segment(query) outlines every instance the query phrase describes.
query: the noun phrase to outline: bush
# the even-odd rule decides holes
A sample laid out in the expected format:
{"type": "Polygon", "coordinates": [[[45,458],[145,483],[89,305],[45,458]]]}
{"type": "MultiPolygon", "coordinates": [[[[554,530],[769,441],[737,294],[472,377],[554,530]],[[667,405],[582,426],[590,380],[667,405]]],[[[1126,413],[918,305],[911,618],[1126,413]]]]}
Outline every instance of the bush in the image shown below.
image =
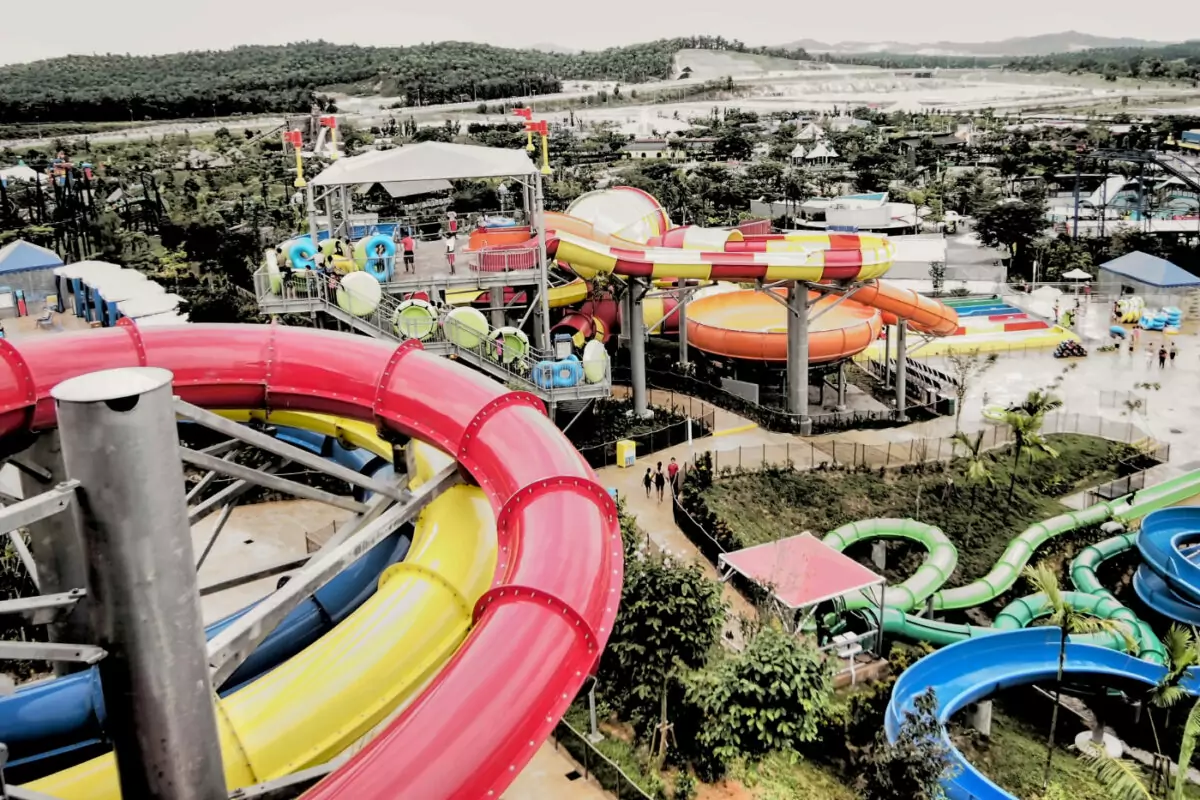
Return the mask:
{"type": "MultiPolygon", "coordinates": [[[[650,730],[658,720],[663,696],[677,672],[699,668],[714,645],[725,620],[726,611],[719,584],[710,580],[697,564],[637,552],[636,543],[626,564],[622,599],[611,637],[602,655],[598,676],[607,699],[640,731],[650,730]]],[[[622,528],[628,553],[631,539],[636,542],[641,538],[635,524],[623,523],[622,528]]]]}
{"type": "Polygon", "coordinates": [[[816,739],[833,706],[833,669],[820,652],[808,643],[775,627],[766,627],[749,642],[743,652],[728,656],[689,678],[687,692],[688,724],[677,722],[676,729],[681,748],[693,755],[702,776],[722,774],[730,762],[742,757],[757,759],[775,751],[790,751],[816,739]]]}
{"type": "Polygon", "coordinates": [[[861,772],[858,783],[865,800],[893,800],[898,797],[913,800],[940,800],[944,795],[940,786],[942,780],[950,776],[949,749],[942,737],[941,727],[936,717],[937,700],[935,690],[930,688],[916,698],[914,711],[906,713],[895,743],[888,744],[880,731],[880,741],[861,772]]]}

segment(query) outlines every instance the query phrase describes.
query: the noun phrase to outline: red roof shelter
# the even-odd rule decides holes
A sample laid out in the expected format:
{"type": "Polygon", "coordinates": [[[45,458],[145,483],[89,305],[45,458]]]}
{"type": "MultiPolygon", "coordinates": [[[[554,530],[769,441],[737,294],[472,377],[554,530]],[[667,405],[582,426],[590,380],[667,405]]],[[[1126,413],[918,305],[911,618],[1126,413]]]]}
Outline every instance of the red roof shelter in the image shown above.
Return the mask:
{"type": "MultiPolygon", "coordinates": [[[[862,591],[869,591],[877,602],[881,602],[886,579],[809,534],[805,533],[772,542],[720,555],[718,563],[724,580],[736,573],[770,590],[784,617],[798,629],[803,621],[798,611],[812,612],[819,603],[862,591]]],[[[877,616],[877,623],[880,627],[876,641],[877,648],[882,640],[882,610],[877,616]]]]}

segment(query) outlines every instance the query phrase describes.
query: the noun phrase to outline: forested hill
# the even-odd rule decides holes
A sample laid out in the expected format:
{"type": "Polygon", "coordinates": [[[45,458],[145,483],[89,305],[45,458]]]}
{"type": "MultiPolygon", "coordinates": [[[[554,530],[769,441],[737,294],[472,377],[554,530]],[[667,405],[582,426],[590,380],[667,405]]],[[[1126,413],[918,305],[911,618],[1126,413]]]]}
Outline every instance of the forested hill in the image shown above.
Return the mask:
{"type": "Polygon", "coordinates": [[[1113,80],[1119,77],[1148,78],[1164,78],[1200,81],[1200,39],[1187,42],[1159,47],[1135,48],[1131,47],[1103,48],[1016,59],[1008,65],[1013,68],[1031,71],[1091,72],[1104,75],[1113,80]]]}
{"type": "Polygon", "coordinates": [[[403,96],[408,104],[474,101],[559,91],[563,79],[642,81],[670,77],[674,53],[686,48],[729,50],[798,59],[808,58],[804,51],[753,47],[718,37],[684,37],[591,52],[565,53],[507,49],[472,43],[450,42],[399,48],[379,48],[337,45],[319,41],[278,46],[247,46],[225,51],[205,51],[156,56],[72,56],[0,68],[0,120],[7,122],[86,122],[178,118],[266,112],[307,111],[312,96],[322,87],[353,84],[403,96]]]}

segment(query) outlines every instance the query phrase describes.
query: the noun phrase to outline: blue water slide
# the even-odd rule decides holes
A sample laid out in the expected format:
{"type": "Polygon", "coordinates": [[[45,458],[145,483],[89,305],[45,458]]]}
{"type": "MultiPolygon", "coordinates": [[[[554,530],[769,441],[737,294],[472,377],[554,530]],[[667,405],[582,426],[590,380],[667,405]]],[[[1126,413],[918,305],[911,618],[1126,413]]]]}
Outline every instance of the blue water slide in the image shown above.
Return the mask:
{"type": "Polygon", "coordinates": [[[1192,626],[1200,627],[1200,606],[1194,605],[1182,599],[1170,589],[1166,583],[1145,564],[1141,564],[1134,575],[1133,586],[1140,600],[1150,609],[1163,617],[1192,626]]]}
{"type": "MultiPolygon", "coordinates": [[[[1055,627],[1038,627],[966,640],[946,647],[921,659],[902,674],[895,684],[885,717],[885,732],[890,742],[896,742],[906,712],[913,711],[916,697],[929,688],[937,691],[937,718],[943,726],[942,737],[951,752],[953,777],[943,782],[949,800],[1018,800],[982,774],[952,745],[944,727],[956,712],[1001,690],[1040,681],[1054,680],[1057,671],[1060,630],[1055,627]]],[[[1131,682],[1152,685],[1166,674],[1162,667],[1107,648],[1068,642],[1064,676],[1091,679],[1102,683],[1131,682]]],[[[1184,687],[1195,694],[1200,684],[1194,674],[1185,679],[1184,687]]]]}
{"type": "MultiPolygon", "coordinates": [[[[39,774],[91,755],[106,742],[103,733],[106,717],[98,670],[94,668],[71,675],[22,687],[12,694],[0,698],[0,740],[9,747],[10,765],[24,776],[39,774]],[[38,762],[46,762],[44,770],[38,762]]],[[[385,539],[294,609],[239,667],[218,690],[222,696],[251,681],[304,649],[362,605],[375,592],[379,575],[388,566],[404,558],[412,539],[406,532],[398,532],[385,539]]],[[[332,438],[299,429],[279,427],[276,437],[346,466],[382,479],[392,472],[392,464],[363,449],[345,447],[332,438]]],[[[205,628],[209,640],[248,611],[248,607],[205,628]]]]}
{"type": "Polygon", "coordinates": [[[1188,546],[1200,542],[1200,508],[1190,507],[1166,508],[1153,512],[1143,519],[1137,541],[1137,547],[1145,564],[1179,599],[1192,604],[1200,604],[1200,565],[1191,560],[1197,552],[1188,546]]]}

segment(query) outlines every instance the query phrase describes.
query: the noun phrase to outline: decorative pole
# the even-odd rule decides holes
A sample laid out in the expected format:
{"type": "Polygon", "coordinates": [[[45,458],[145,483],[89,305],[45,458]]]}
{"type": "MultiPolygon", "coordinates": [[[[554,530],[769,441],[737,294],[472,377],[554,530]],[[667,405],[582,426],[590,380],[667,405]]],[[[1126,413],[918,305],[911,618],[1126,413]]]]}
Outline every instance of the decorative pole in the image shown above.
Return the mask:
{"type": "Polygon", "coordinates": [[[547,176],[553,174],[549,164],[548,153],[548,122],[544,120],[535,122],[527,121],[525,124],[530,137],[535,133],[539,135],[541,139],[542,162],[541,173],[547,176]]]}
{"type": "Polygon", "coordinates": [[[304,176],[302,155],[301,151],[303,142],[303,137],[302,132],[298,131],[288,131],[284,133],[284,141],[292,146],[294,150],[297,176],[293,184],[297,188],[304,188],[308,185],[304,176]]]}
{"type": "Polygon", "coordinates": [[[534,152],[533,135],[533,129],[529,126],[532,122],[532,109],[527,107],[513,109],[513,115],[524,119],[527,135],[527,141],[526,150],[530,152],[534,152]]]}

